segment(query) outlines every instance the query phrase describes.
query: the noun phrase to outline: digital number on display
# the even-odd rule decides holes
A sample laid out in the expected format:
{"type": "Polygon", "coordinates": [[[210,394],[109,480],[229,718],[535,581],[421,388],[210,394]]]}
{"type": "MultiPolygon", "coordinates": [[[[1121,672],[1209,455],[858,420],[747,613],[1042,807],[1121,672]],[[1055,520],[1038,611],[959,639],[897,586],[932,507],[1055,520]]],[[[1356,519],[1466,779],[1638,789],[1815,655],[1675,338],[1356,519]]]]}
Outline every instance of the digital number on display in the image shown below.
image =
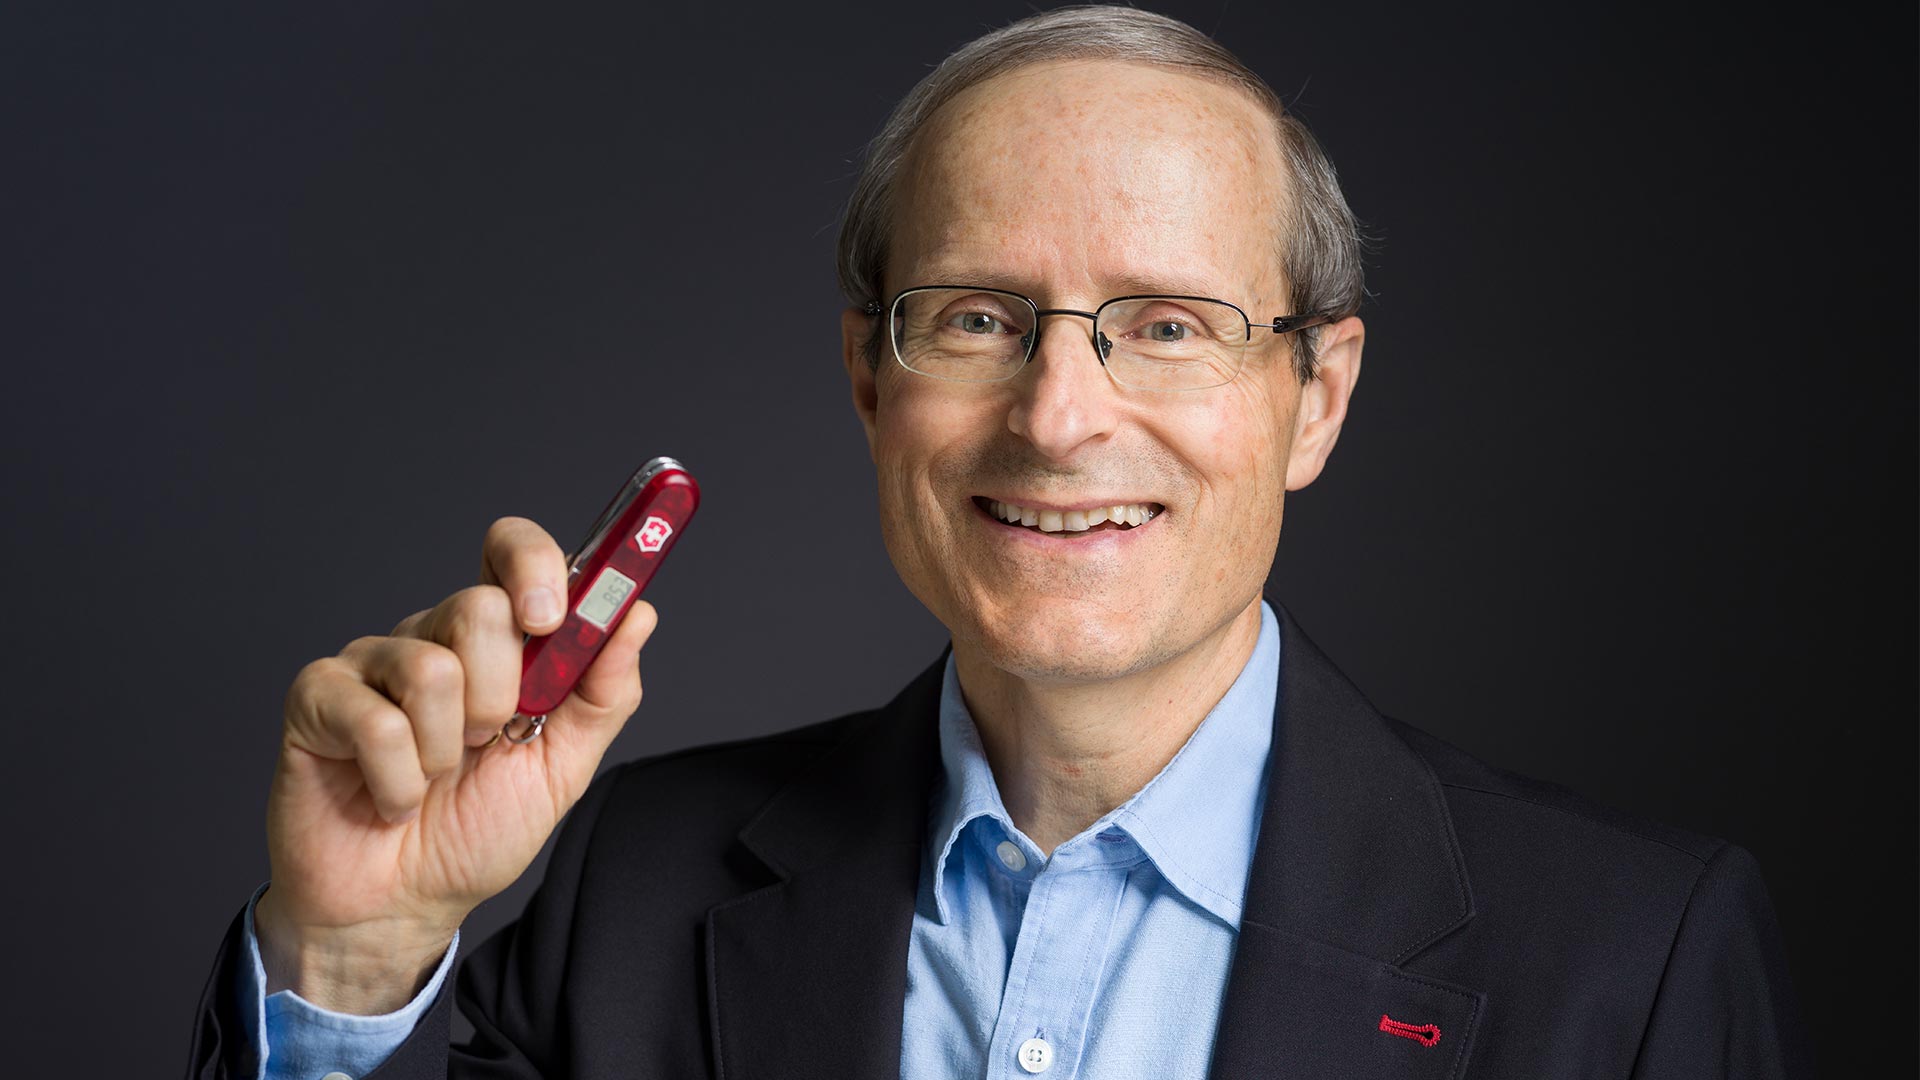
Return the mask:
{"type": "Polygon", "coordinates": [[[582,618],[604,631],[627,599],[635,590],[635,581],[610,566],[603,569],[576,607],[576,613],[582,618]]]}

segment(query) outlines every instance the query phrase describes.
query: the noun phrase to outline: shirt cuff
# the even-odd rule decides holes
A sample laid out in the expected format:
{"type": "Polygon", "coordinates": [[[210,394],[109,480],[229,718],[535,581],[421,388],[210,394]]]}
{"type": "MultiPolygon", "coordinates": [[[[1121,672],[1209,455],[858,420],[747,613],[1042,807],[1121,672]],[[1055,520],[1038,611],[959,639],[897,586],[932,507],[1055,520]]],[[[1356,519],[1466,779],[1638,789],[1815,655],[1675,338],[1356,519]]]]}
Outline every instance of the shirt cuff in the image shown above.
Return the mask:
{"type": "Polygon", "coordinates": [[[271,882],[259,885],[248,902],[243,923],[249,963],[239,964],[241,984],[238,998],[244,1031],[261,1067],[255,1080],[308,1080],[335,1072],[356,1079],[374,1071],[404,1042],[437,994],[453,965],[459,942],[458,930],[428,983],[413,1000],[395,1012],[369,1016],[338,1013],[308,1002],[290,989],[265,996],[266,979],[254,923],[254,906],[271,882]]]}

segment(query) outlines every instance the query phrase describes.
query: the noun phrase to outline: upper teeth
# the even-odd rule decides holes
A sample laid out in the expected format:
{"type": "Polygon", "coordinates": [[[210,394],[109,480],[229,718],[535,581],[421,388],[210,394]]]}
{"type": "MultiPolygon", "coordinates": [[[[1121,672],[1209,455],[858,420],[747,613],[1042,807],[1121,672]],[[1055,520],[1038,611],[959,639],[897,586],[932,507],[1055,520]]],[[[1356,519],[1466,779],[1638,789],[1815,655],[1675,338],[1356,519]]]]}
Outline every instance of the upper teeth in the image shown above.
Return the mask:
{"type": "Polygon", "coordinates": [[[988,500],[987,505],[990,513],[1004,521],[1035,527],[1044,532],[1081,531],[1110,520],[1124,526],[1137,526],[1155,516],[1150,504],[1121,504],[1068,511],[1039,510],[996,500],[988,500]]]}

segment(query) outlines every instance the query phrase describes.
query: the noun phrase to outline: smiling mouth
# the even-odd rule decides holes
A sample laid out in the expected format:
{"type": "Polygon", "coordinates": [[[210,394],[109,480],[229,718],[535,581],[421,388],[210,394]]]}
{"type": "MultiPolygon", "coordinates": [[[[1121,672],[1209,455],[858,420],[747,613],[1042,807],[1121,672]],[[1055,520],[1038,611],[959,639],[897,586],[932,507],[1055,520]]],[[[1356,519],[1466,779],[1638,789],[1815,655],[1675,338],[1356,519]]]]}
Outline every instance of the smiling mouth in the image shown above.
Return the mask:
{"type": "Polygon", "coordinates": [[[1164,512],[1165,507],[1157,503],[1132,503],[1070,511],[1043,510],[977,496],[972,499],[975,506],[992,518],[1008,526],[1046,534],[1078,534],[1109,531],[1132,531],[1164,512]]]}

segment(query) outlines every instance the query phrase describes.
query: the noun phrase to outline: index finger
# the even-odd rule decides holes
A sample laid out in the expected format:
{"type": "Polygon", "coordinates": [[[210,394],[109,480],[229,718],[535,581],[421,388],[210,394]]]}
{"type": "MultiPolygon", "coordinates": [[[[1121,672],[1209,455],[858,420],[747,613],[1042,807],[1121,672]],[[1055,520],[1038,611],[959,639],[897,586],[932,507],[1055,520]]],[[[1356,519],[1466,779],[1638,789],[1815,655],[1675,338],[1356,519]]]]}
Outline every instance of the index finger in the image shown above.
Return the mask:
{"type": "Polygon", "coordinates": [[[524,633],[541,635],[555,631],[563,618],[567,579],[566,556],[549,533],[534,522],[523,517],[507,516],[498,519],[490,526],[483,541],[481,584],[498,585],[510,596],[516,622],[524,633]]]}

